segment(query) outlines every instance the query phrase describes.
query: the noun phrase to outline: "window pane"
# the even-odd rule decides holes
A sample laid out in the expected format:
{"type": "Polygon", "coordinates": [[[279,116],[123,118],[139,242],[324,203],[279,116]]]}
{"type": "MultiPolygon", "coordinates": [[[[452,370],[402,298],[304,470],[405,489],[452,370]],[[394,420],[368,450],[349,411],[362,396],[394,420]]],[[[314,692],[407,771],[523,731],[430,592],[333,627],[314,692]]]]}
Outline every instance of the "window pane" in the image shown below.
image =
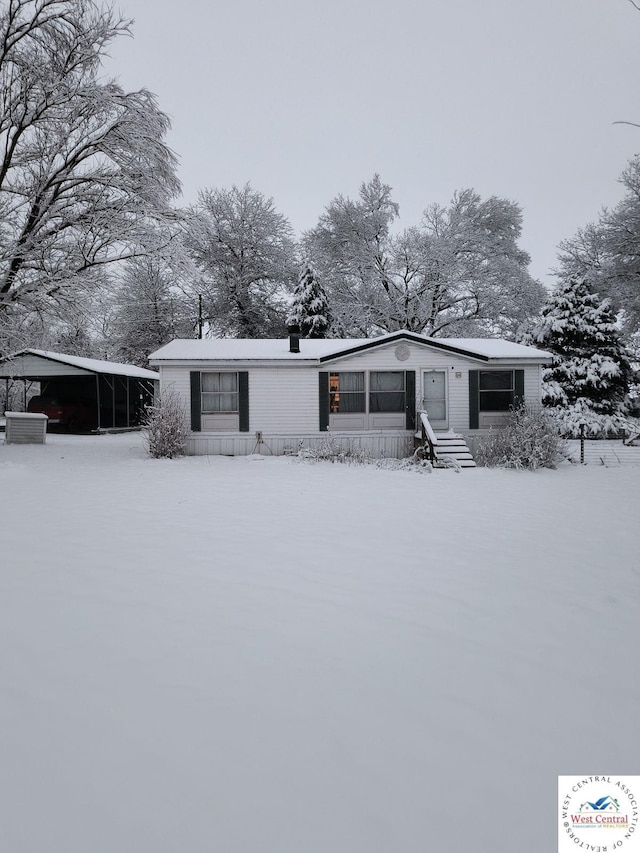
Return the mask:
{"type": "Polygon", "coordinates": [[[329,382],[330,392],[330,413],[361,413],[365,411],[364,372],[342,372],[340,373],[331,373],[329,382]]]}
{"type": "Polygon", "coordinates": [[[405,408],[405,397],[404,392],[388,392],[384,393],[374,393],[370,394],[370,412],[374,413],[379,412],[403,412],[405,408]]]}
{"type": "Polygon", "coordinates": [[[206,393],[206,392],[202,394],[202,412],[212,412],[219,411],[217,407],[219,404],[219,395],[215,393],[206,393]]]}
{"type": "Polygon", "coordinates": [[[201,376],[202,392],[215,392],[219,391],[219,373],[202,373],[201,376]]]}
{"type": "Polygon", "coordinates": [[[437,421],[441,421],[446,420],[446,406],[444,401],[430,400],[426,404],[426,409],[428,417],[432,420],[437,421]]]}
{"type": "Polygon", "coordinates": [[[220,412],[231,413],[238,412],[238,394],[234,393],[218,393],[206,392],[202,394],[202,411],[205,413],[222,413],[220,412]]]}
{"type": "Polygon", "coordinates": [[[363,413],[365,410],[365,393],[344,393],[344,392],[338,395],[337,408],[331,410],[337,413],[363,413]]]}
{"type": "Polygon", "coordinates": [[[370,392],[404,391],[404,372],[371,372],[370,377],[370,392]]]}
{"type": "Polygon", "coordinates": [[[234,393],[222,393],[219,395],[219,411],[224,412],[238,412],[238,395],[234,393]]]}
{"type": "Polygon", "coordinates": [[[238,390],[237,373],[220,373],[220,391],[235,392],[238,390]]]}
{"type": "Polygon", "coordinates": [[[331,374],[330,379],[330,384],[333,390],[334,385],[338,386],[336,390],[350,392],[359,392],[364,391],[364,372],[344,372],[342,373],[331,374]]]}
{"type": "Polygon", "coordinates": [[[479,378],[479,411],[508,411],[513,404],[514,394],[513,389],[514,371],[481,371],[479,378]]]}
{"type": "Polygon", "coordinates": [[[202,392],[215,392],[230,391],[237,392],[237,372],[204,372],[201,374],[202,392]]]}
{"type": "Polygon", "coordinates": [[[480,393],[479,398],[480,405],[479,407],[481,411],[508,411],[513,404],[513,393],[510,391],[487,391],[480,393]]]}
{"type": "Polygon", "coordinates": [[[513,390],[513,371],[481,371],[479,379],[479,387],[481,391],[486,390],[490,391],[497,390],[513,390]]]}
{"type": "Polygon", "coordinates": [[[239,411],[238,376],[236,372],[226,371],[228,372],[203,372],[201,376],[202,396],[202,413],[234,413],[239,411]]]}
{"type": "Polygon", "coordinates": [[[405,408],[404,381],[404,372],[374,371],[370,375],[370,391],[369,404],[371,413],[384,412],[403,412],[405,408]]]}

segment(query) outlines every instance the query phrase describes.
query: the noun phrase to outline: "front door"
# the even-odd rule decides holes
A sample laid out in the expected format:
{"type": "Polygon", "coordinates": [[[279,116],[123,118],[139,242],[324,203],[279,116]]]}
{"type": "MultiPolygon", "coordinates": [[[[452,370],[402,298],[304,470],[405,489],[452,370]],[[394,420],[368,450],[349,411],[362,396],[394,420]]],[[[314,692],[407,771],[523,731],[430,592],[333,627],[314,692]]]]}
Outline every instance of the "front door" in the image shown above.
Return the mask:
{"type": "Polygon", "coordinates": [[[423,371],[423,406],[427,414],[432,427],[435,429],[448,429],[447,397],[447,376],[446,371],[440,370],[423,371]]]}

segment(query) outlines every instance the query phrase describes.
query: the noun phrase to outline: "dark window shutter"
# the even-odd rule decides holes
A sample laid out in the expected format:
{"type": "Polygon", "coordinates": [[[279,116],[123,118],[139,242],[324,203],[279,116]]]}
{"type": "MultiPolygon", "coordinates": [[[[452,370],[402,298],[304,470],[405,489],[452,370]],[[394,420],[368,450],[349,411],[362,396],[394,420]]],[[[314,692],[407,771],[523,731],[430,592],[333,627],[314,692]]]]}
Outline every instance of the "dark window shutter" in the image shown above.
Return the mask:
{"type": "Polygon", "coordinates": [[[479,429],[479,371],[475,370],[469,370],[469,429],[479,429]]]}
{"type": "Polygon", "coordinates": [[[191,430],[195,432],[201,431],[201,379],[199,371],[192,371],[190,375],[191,401],[191,430]]]}
{"type": "Polygon", "coordinates": [[[249,375],[247,371],[238,371],[238,378],[239,402],[239,431],[244,432],[249,432],[249,375]]]}
{"type": "Polygon", "coordinates": [[[319,429],[321,432],[329,430],[329,372],[319,372],[319,429]]]}
{"type": "Polygon", "coordinates": [[[514,379],[514,408],[518,408],[524,404],[524,370],[519,369],[514,371],[515,376],[514,379]]]}
{"type": "Polygon", "coordinates": [[[405,371],[405,397],[406,427],[407,430],[415,431],[416,425],[416,392],[415,394],[416,376],[415,371],[405,371]]]}

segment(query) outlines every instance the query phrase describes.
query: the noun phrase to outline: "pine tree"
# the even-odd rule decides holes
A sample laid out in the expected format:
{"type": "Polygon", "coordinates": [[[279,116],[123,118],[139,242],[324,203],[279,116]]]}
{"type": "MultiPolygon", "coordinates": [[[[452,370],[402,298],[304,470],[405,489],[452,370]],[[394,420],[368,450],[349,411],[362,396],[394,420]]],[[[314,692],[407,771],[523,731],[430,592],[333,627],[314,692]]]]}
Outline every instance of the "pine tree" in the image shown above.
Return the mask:
{"type": "Polygon", "coordinates": [[[608,299],[601,300],[594,294],[586,281],[569,280],[560,284],[548,300],[542,311],[541,320],[533,330],[532,337],[536,344],[554,355],[553,363],[543,371],[543,403],[556,409],[566,429],[575,435],[583,423],[591,433],[620,427],[624,418],[624,402],[627,393],[631,368],[616,325],[616,318],[608,299]]]}
{"type": "Polygon", "coordinates": [[[287,319],[287,325],[297,325],[303,337],[320,339],[326,337],[331,321],[327,296],[310,265],[306,264],[294,292],[294,298],[290,313],[287,319]]]}

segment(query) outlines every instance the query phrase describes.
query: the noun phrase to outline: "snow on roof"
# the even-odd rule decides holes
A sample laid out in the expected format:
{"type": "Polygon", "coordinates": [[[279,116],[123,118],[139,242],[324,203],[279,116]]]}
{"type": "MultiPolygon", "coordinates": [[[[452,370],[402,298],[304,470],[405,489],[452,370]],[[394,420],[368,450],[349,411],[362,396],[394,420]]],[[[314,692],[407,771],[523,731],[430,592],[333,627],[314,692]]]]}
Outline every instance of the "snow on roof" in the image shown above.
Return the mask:
{"type": "Polygon", "coordinates": [[[299,353],[290,353],[288,338],[274,339],[176,339],[153,353],[149,357],[150,361],[165,360],[257,360],[288,359],[300,361],[309,360],[316,361],[323,356],[368,343],[371,339],[301,339],[299,353]]]}
{"type": "Polygon", "coordinates": [[[16,357],[30,353],[54,361],[87,370],[95,373],[121,375],[138,378],[158,380],[159,376],[156,372],[129,364],[119,363],[82,357],[60,353],[35,349],[29,349],[18,353],[16,357]]]}
{"type": "Polygon", "coordinates": [[[467,338],[442,338],[434,339],[411,332],[394,332],[374,338],[342,339],[300,339],[300,353],[289,352],[289,338],[271,339],[176,339],[151,354],[148,359],[153,363],[167,361],[235,361],[289,360],[298,361],[314,361],[363,348],[368,348],[406,338],[419,344],[430,345],[445,350],[460,351],[486,359],[540,359],[551,358],[551,354],[539,349],[499,339],[467,338]]]}
{"type": "Polygon", "coordinates": [[[462,349],[492,358],[553,358],[552,353],[533,347],[501,339],[481,338],[444,338],[437,341],[457,348],[462,349]]]}

